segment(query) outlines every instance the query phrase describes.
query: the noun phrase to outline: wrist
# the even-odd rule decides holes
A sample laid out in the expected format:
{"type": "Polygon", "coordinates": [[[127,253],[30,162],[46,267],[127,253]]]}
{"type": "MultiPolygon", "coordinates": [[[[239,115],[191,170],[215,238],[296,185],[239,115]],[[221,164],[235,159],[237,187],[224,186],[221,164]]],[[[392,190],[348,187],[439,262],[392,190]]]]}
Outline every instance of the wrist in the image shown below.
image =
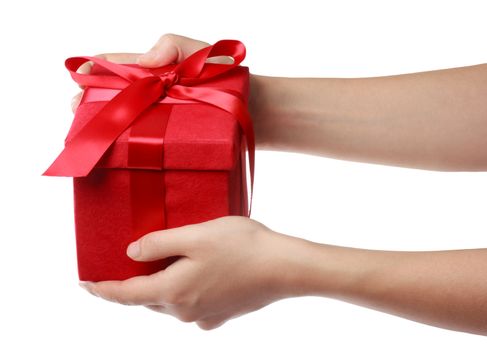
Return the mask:
{"type": "Polygon", "coordinates": [[[279,233],[272,231],[268,231],[264,237],[269,238],[260,245],[265,246],[264,261],[259,263],[263,267],[265,284],[264,288],[272,294],[280,298],[317,295],[324,296],[331,293],[333,285],[335,287],[339,280],[344,279],[343,271],[340,271],[343,265],[330,264],[327,260],[330,253],[327,251],[337,247],[329,246],[312,242],[307,240],[279,233]]]}
{"type": "Polygon", "coordinates": [[[318,153],[323,148],[322,144],[326,141],[324,135],[329,136],[325,128],[337,118],[328,121],[330,112],[328,108],[331,104],[329,95],[336,87],[336,80],[324,79],[275,77],[250,75],[250,88],[249,109],[254,125],[256,140],[256,145],[258,149],[313,153],[318,153]]]}
{"type": "Polygon", "coordinates": [[[292,142],[297,135],[301,122],[299,118],[309,114],[302,109],[302,105],[299,101],[300,94],[295,93],[294,79],[281,77],[272,77],[266,76],[250,75],[250,87],[249,110],[253,121],[255,132],[257,148],[271,150],[289,150],[293,147],[292,142]]]}
{"type": "Polygon", "coordinates": [[[263,149],[269,148],[269,119],[272,112],[267,110],[269,101],[269,77],[250,74],[250,81],[249,110],[253,122],[256,142],[256,148],[263,149]]]}
{"type": "Polygon", "coordinates": [[[369,280],[373,280],[383,267],[383,257],[380,251],[374,251],[329,245],[316,243],[292,237],[295,241],[292,245],[292,249],[288,249],[288,256],[279,276],[282,290],[288,297],[313,296],[330,297],[340,299],[349,299],[362,295],[369,286],[369,280]]]}

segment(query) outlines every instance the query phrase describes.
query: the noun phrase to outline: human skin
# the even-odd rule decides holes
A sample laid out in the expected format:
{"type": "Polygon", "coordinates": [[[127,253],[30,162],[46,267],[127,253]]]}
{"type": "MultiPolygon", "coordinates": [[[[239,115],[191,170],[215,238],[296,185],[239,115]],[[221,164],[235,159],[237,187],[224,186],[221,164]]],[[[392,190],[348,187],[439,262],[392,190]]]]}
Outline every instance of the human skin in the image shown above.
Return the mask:
{"type": "MultiPolygon", "coordinates": [[[[182,257],[166,269],[149,276],[137,276],[124,281],[85,282],[80,285],[95,295],[111,301],[129,305],[143,305],[155,311],[172,315],[185,322],[195,322],[203,329],[213,329],[232,319],[284,298],[312,295],[338,299],[443,328],[487,335],[487,249],[479,249],[419,252],[368,250],[321,244],[276,232],[256,221],[245,217],[225,217],[198,224],[149,233],[128,247],[127,254],[136,261],[149,261],[174,256],[182,257]]],[[[252,75],[250,105],[258,149],[299,152],[355,161],[443,171],[487,171],[487,64],[475,66],[386,77],[347,79],[307,78],[283,78],[252,75]]],[[[207,43],[170,34],[163,36],[147,54],[105,54],[100,56],[112,61],[154,67],[180,61],[207,43]]],[[[79,96],[74,99],[75,109],[79,96]]]]}

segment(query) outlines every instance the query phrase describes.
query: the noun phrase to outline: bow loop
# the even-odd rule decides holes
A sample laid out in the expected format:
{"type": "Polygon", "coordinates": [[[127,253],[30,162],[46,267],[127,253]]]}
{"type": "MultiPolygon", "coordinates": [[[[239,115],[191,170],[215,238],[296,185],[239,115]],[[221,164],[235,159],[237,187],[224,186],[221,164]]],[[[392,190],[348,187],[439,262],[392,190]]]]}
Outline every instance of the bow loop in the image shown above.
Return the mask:
{"type": "Polygon", "coordinates": [[[175,71],[190,84],[197,82],[201,82],[225,73],[240,64],[245,57],[246,52],[245,47],[240,41],[232,40],[221,40],[211,46],[206,47],[194,53],[176,66],[175,71]],[[221,56],[231,57],[233,61],[231,64],[221,64],[205,65],[207,58],[220,57],[221,56]]]}

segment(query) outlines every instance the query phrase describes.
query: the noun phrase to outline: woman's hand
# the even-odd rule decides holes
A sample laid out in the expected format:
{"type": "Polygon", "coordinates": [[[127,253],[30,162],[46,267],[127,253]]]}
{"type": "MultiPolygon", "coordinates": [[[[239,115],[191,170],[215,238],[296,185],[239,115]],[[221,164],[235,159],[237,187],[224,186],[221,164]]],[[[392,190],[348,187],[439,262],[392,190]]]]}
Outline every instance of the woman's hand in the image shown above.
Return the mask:
{"type": "MultiPolygon", "coordinates": [[[[209,45],[208,43],[173,34],[164,34],[158,41],[149,51],[144,54],[130,53],[111,53],[96,55],[96,56],[112,62],[124,64],[138,64],[141,66],[149,68],[158,67],[173,63],[178,63],[182,61],[193,53],[209,45]]],[[[83,93],[81,92],[74,96],[71,104],[74,113],[80,102],[83,93]]],[[[89,61],[79,68],[78,72],[86,74],[90,72],[92,65],[89,61]]],[[[228,59],[222,58],[212,59],[211,62],[229,63],[228,59]]]]}
{"type": "Polygon", "coordinates": [[[212,329],[218,327],[231,318],[254,311],[282,298],[298,295],[296,279],[300,277],[299,267],[312,243],[304,240],[280,234],[253,220],[245,217],[229,216],[198,224],[150,233],[129,245],[126,253],[135,261],[151,261],[174,256],[182,257],[164,270],[148,276],[138,276],[122,281],[110,281],[82,283],[81,285],[90,292],[107,300],[129,305],[144,305],[153,310],[172,315],[185,322],[195,322],[203,329],[212,329]]]}
{"type": "Polygon", "coordinates": [[[243,217],[226,217],[202,223],[148,234],[128,248],[128,254],[138,261],[147,261],[174,256],[182,257],[164,270],[149,276],[139,276],[123,281],[108,281],[85,284],[87,290],[106,299],[126,304],[144,305],[156,311],[173,315],[184,321],[194,321],[203,329],[214,329],[230,319],[261,308],[282,298],[297,296],[319,296],[338,299],[425,323],[445,328],[487,335],[487,277],[487,249],[418,252],[369,250],[343,247],[314,243],[275,232],[253,220],[243,217]]]}

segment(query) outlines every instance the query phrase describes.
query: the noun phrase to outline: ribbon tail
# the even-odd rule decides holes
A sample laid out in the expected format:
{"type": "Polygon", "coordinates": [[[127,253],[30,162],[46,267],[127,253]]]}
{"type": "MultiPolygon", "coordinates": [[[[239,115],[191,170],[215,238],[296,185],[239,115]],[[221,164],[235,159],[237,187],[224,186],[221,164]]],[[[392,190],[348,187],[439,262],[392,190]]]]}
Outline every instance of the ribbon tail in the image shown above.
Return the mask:
{"type": "Polygon", "coordinates": [[[64,149],[52,164],[43,174],[47,176],[64,176],[79,177],[88,175],[103,155],[122,132],[128,128],[138,115],[160,98],[164,88],[159,77],[151,76],[136,81],[123,90],[118,94],[70,140],[66,144],[64,149]]]}

